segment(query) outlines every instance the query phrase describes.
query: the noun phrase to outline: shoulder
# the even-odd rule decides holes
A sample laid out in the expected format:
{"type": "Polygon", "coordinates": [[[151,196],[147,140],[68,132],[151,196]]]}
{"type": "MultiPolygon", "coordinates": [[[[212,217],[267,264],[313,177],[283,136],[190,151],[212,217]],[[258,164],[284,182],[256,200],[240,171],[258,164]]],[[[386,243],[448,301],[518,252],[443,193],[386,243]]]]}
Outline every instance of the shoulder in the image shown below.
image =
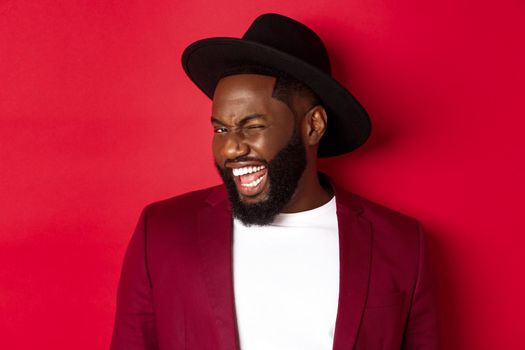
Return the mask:
{"type": "Polygon", "coordinates": [[[180,217],[187,215],[191,216],[197,213],[202,208],[208,205],[214,205],[227,199],[226,192],[223,185],[218,185],[189,192],[158,201],[153,202],[145,206],[144,211],[145,215],[150,218],[155,217],[159,218],[164,216],[171,217],[175,216],[180,217]]]}
{"type": "Polygon", "coordinates": [[[145,206],[141,214],[140,225],[147,238],[149,249],[153,251],[160,256],[165,256],[160,253],[168,249],[174,249],[174,247],[188,244],[188,242],[193,241],[193,236],[199,225],[199,219],[204,208],[223,205],[222,203],[227,200],[226,189],[221,185],[193,191],[150,203],[145,206]]]}
{"type": "Polygon", "coordinates": [[[417,279],[422,259],[425,254],[425,237],[418,220],[391,208],[354,194],[346,193],[345,199],[356,213],[358,224],[355,229],[361,233],[366,233],[366,237],[370,239],[372,252],[370,289],[372,294],[382,294],[385,289],[410,291],[417,279]],[[392,285],[392,281],[398,284],[392,285]]]}
{"type": "Polygon", "coordinates": [[[364,221],[372,228],[374,235],[374,240],[377,240],[391,243],[396,242],[402,245],[417,246],[422,234],[421,225],[419,221],[413,217],[358,195],[347,192],[336,193],[341,196],[343,202],[357,212],[359,219],[364,221]]]}
{"type": "Polygon", "coordinates": [[[361,216],[372,222],[377,226],[394,229],[405,228],[407,229],[416,227],[419,225],[419,221],[415,218],[409,215],[400,212],[396,210],[370,200],[360,196],[353,194],[352,195],[355,201],[359,203],[359,205],[362,209],[361,216]]]}

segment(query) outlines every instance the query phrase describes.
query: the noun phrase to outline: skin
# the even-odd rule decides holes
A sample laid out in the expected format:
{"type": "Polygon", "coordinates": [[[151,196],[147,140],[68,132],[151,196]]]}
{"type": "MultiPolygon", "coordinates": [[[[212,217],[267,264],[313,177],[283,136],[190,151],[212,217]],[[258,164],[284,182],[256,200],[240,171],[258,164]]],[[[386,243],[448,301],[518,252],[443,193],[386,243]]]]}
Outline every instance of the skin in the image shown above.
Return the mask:
{"type": "MultiPolygon", "coordinates": [[[[317,149],[321,138],[326,130],[327,116],[323,106],[312,106],[308,98],[301,96],[294,96],[292,110],[285,103],[271,96],[275,82],[275,77],[252,74],[241,74],[226,77],[220,80],[216,88],[212,105],[212,125],[214,129],[212,149],[215,160],[220,167],[229,169],[247,165],[257,165],[257,161],[241,162],[234,161],[240,157],[249,157],[254,159],[270,161],[287,143],[292,135],[294,126],[297,126],[306,148],[307,166],[290,201],[281,212],[288,213],[304,211],[318,207],[329,201],[333,195],[332,191],[323,188],[320,184],[317,171],[317,149]]],[[[252,196],[241,196],[241,200],[247,202],[263,201],[267,198],[269,180],[265,182],[265,186],[259,194],[252,196]]]]}

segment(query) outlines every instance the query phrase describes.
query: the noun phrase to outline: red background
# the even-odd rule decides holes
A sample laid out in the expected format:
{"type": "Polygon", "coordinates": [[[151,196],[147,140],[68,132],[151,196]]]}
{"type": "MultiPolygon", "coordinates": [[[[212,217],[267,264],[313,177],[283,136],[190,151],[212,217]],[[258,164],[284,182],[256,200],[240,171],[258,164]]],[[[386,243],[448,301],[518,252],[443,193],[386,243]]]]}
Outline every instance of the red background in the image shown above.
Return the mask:
{"type": "Polygon", "coordinates": [[[208,36],[240,36],[258,14],[271,11],[286,14],[307,23],[323,37],[332,56],[335,76],[361,100],[373,119],[373,133],[367,145],[353,154],[320,162],[323,169],[350,190],[420,219],[427,229],[438,276],[445,349],[524,349],[524,277],[523,198],[525,194],[524,120],[525,4],[521,1],[418,1],[414,0],[320,1],[163,1],[70,0],[2,1],[0,8],[0,349],[105,349],[109,344],[115,305],[115,294],[123,254],[140,210],[146,203],[219,182],[210,155],[211,128],[208,124],[211,103],[187,80],[180,66],[180,53],[189,42],[208,36]]]}

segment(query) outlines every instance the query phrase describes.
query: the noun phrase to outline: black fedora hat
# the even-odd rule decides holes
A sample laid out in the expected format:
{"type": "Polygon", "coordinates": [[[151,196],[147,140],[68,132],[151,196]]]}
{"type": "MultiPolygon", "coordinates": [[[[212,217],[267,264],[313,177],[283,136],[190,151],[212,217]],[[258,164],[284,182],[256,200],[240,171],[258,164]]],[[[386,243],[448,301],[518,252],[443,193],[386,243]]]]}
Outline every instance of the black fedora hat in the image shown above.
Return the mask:
{"type": "Polygon", "coordinates": [[[187,75],[208,97],[212,98],[217,83],[223,73],[236,67],[250,65],[267,67],[286,74],[307,85],[318,95],[328,113],[328,124],[326,132],[321,140],[318,152],[319,157],[337,156],[351,151],[364,144],[370,134],[371,124],[367,113],[357,100],[344,87],[331,77],[331,68],[328,54],[322,41],[313,31],[301,23],[282,15],[269,13],[256,18],[242,38],[218,37],[204,39],[194,42],[185,49],[182,56],[182,65],[187,75]]]}

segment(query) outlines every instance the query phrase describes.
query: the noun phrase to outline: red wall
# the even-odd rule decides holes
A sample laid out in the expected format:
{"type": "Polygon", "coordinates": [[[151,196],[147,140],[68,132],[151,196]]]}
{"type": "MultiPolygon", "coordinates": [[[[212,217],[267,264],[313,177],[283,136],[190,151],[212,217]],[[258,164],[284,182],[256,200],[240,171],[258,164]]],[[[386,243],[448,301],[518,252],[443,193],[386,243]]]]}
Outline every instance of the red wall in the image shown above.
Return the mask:
{"type": "Polygon", "coordinates": [[[219,182],[210,155],[211,128],[208,124],[210,103],[183,74],[179,58],[185,45],[204,36],[240,36],[256,15],[273,10],[303,20],[324,38],[332,56],[335,74],[366,106],[375,126],[368,145],[350,155],[321,162],[321,166],[348,189],[420,219],[428,230],[439,280],[445,349],[523,349],[525,308],[523,208],[525,168],[524,155],[525,8],[523,1],[375,1],[221,1],[123,1],[109,0],[17,1],[1,0],[0,11],[0,349],[106,349],[109,343],[115,306],[115,294],[123,253],[141,208],[149,202],[219,182]]]}

